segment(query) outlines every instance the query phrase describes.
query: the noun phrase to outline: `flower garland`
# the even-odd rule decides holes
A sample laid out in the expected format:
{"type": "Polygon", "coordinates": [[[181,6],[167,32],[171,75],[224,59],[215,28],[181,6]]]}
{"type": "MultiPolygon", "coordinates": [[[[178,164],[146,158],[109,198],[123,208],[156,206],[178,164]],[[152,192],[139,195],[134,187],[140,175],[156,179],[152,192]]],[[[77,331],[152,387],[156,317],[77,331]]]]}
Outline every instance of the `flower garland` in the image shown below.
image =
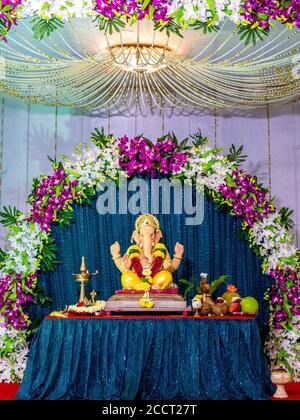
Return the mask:
{"type": "Polygon", "coordinates": [[[147,269],[144,269],[141,263],[140,258],[140,250],[137,245],[133,245],[128,248],[127,252],[130,259],[132,263],[132,266],[137,275],[141,278],[145,278],[148,282],[152,283],[152,278],[160,271],[164,260],[166,255],[166,248],[163,243],[159,243],[154,246],[154,259],[151,268],[147,269]]]}
{"type": "MultiPolygon", "coordinates": [[[[257,183],[257,179],[247,174],[237,166],[242,161],[241,148],[237,151],[232,147],[228,156],[221,156],[222,149],[212,149],[207,146],[208,140],[199,134],[193,136],[193,146],[187,146],[187,138],[180,143],[175,136],[170,134],[161,138],[154,144],[141,136],[130,139],[125,136],[118,140],[114,137],[96,129],[91,138],[94,144],[92,148],[85,144],[79,145],[71,159],[64,156],[63,163],[53,162],[53,174],[33,180],[33,191],[29,198],[31,208],[27,216],[16,210],[8,209],[0,213],[1,223],[8,227],[9,250],[0,252],[0,315],[3,319],[0,331],[0,355],[3,366],[18,364],[16,354],[20,354],[20,364],[13,368],[9,380],[7,368],[0,370],[0,381],[20,380],[22,376],[22,364],[27,353],[26,338],[31,327],[26,311],[26,305],[37,297],[38,289],[38,270],[54,270],[56,261],[56,248],[50,233],[52,224],[70,224],[75,203],[88,203],[90,197],[95,196],[98,183],[108,178],[117,181],[124,172],[128,177],[151,172],[152,176],[159,174],[195,183],[198,190],[206,192],[219,206],[223,206],[234,216],[241,220],[242,228],[246,238],[255,252],[261,257],[263,271],[272,277],[274,282],[266,294],[270,307],[270,324],[272,329],[267,347],[271,361],[283,363],[294,373],[294,379],[300,378],[299,343],[300,283],[299,277],[300,261],[300,251],[293,246],[293,239],[288,232],[291,222],[289,218],[290,212],[284,208],[278,211],[267,198],[267,190],[257,183]]],[[[130,247],[133,266],[139,276],[144,276],[147,284],[160,268],[165,254],[161,244],[157,244],[155,251],[155,261],[149,274],[141,273],[138,246],[130,247]]]]}
{"type": "Polygon", "coordinates": [[[293,0],[285,2],[270,0],[175,0],[56,0],[52,1],[38,0],[3,0],[0,9],[0,18],[2,22],[0,37],[6,41],[6,35],[13,25],[17,25],[17,17],[33,17],[34,24],[33,28],[35,37],[39,39],[57,29],[71,17],[81,17],[92,16],[99,24],[99,29],[111,30],[124,27],[125,22],[133,23],[145,19],[153,21],[157,27],[179,34],[179,30],[189,26],[205,32],[218,29],[220,23],[226,19],[233,21],[240,29],[241,38],[248,42],[252,39],[255,44],[257,38],[262,39],[262,35],[268,33],[274,21],[278,21],[290,28],[300,27],[300,6],[298,0],[293,0]],[[114,22],[111,26],[109,22],[114,22]]]}

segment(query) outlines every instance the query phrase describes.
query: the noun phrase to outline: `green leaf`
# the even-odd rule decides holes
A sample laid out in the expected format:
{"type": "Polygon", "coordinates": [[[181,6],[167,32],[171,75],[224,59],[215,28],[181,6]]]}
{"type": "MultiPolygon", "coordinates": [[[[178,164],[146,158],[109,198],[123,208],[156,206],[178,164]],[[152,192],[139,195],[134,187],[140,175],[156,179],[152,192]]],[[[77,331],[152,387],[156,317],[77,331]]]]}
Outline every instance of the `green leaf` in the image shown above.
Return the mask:
{"type": "Polygon", "coordinates": [[[40,261],[40,266],[41,270],[45,272],[49,271],[53,271],[55,270],[55,266],[61,262],[57,260],[57,248],[53,238],[49,237],[43,244],[40,256],[41,262],[40,261]]]}
{"type": "Polygon", "coordinates": [[[33,19],[31,21],[32,25],[33,37],[38,40],[42,40],[45,36],[49,36],[52,32],[64,26],[64,22],[59,19],[55,17],[46,20],[46,19],[42,18],[37,15],[34,15],[33,19]]]}
{"type": "Polygon", "coordinates": [[[193,145],[196,147],[202,147],[208,144],[209,142],[209,141],[208,137],[203,137],[199,128],[198,131],[189,137],[193,140],[193,145]]]}
{"type": "Polygon", "coordinates": [[[181,284],[190,285],[194,285],[192,283],[184,279],[180,279],[179,282],[181,284]]]}
{"type": "Polygon", "coordinates": [[[204,34],[213,32],[217,32],[220,28],[220,27],[207,21],[203,22],[198,20],[196,21],[190,25],[194,30],[198,30],[203,32],[204,34]]]}
{"type": "Polygon", "coordinates": [[[238,166],[239,165],[244,162],[245,162],[248,156],[246,155],[242,155],[243,149],[243,145],[236,149],[236,147],[232,144],[226,157],[231,162],[236,162],[238,166]]]}
{"type": "Polygon", "coordinates": [[[270,30],[266,29],[251,28],[251,25],[246,26],[240,25],[239,28],[240,28],[238,32],[239,35],[241,40],[245,40],[245,45],[249,45],[252,40],[252,45],[256,45],[257,40],[258,38],[262,41],[264,40],[264,36],[268,36],[270,30]]]}
{"type": "Polygon", "coordinates": [[[197,285],[190,282],[184,279],[180,279],[179,282],[179,284],[182,284],[186,286],[184,290],[184,297],[187,298],[188,294],[191,290],[195,289],[197,285]]]}
{"type": "Polygon", "coordinates": [[[62,225],[70,225],[71,221],[74,221],[74,212],[72,208],[67,208],[69,209],[63,209],[63,210],[59,212],[58,223],[62,225]]]}
{"type": "Polygon", "coordinates": [[[293,220],[289,217],[293,214],[293,211],[286,207],[284,207],[279,211],[280,217],[280,221],[283,226],[284,227],[288,230],[294,228],[295,224],[293,220]]]}
{"type": "Polygon", "coordinates": [[[235,182],[234,182],[232,177],[228,174],[226,176],[226,181],[228,186],[234,188],[238,187],[237,186],[235,182]]]}
{"type": "Polygon", "coordinates": [[[167,22],[157,21],[154,22],[154,31],[159,30],[159,32],[164,32],[165,30],[167,35],[169,38],[172,33],[182,38],[183,38],[183,36],[181,32],[182,26],[175,22],[171,20],[167,22]]]}
{"type": "Polygon", "coordinates": [[[7,5],[3,7],[1,11],[5,13],[11,10],[12,9],[12,5],[8,4],[7,5]]]}
{"type": "Polygon", "coordinates": [[[173,131],[171,137],[176,146],[178,146],[178,140],[174,132],[173,131]]]}
{"type": "Polygon", "coordinates": [[[146,9],[149,4],[151,1],[152,0],[144,0],[142,7],[142,9],[146,9]]]}
{"type": "Polygon", "coordinates": [[[214,11],[215,9],[214,0],[206,0],[207,5],[209,10],[214,11]]]}
{"type": "Polygon", "coordinates": [[[18,218],[21,214],[21,212],[14,207],[8,206],[9,207],[4,207],[2,212],[0,212],[0,222],[3,226],[8,227],[17,223],[18,219],[18,218]]]}
{"type": "Polygon", "coordinates": [[[7,253],[4,250],[0,248],[0,266],[4,266],[3,265],[7,257],[7,253]]]}
{"type": "Polygon", "coordinates": [[[183,140],[182,140],[180,144],[179,145],[179,150],[184,150],[186,147],[188,142],[188,138],[187,138],[183,140]]]}
{"type": "Polygon", "coordinates": [[[106,135],[104,129],[102,126],[101,131],[97,128],[94,129],[94,132],[91,133],[91,141],[98,147],[102,149],[106,147],[107,143],[111,140],[112,136],[111,134],[106,135]]]}
{"type": "Polygon", "coordinates": [[[114,31],[119,32],[120,32],[120,30],[126,26],[126,24],[121,18],[114,16],[113,18],[109,18],[109,19],[101,15],[99,15],[95,17],[94,22],[96,22],[98,26],[98,29],[102,31],[103,30],[104,30],[106,34],[107,32],[111,35],[114,31]]]}
{"type": "Polygon", "coordinates": [[[225,282],[225,281],[228,277],[228,275],[222,275],[217,279],[216,279],[212,282],[210,286],[209,293],[212,294],[216,289],[218,287],[223,283],[225,282]]]}
{"type": "Polygon", "coordinates": [[[43,199],[43,201],[41,205],[41,209],[42,208],[46,207],[48,201],[50,197],[50,195],[48,194],[46,194],[43,199]]]}
{"type": "Polygon", "coordinates": [[[155,11],[155,9],[151,4],[149,7],[149,19],[152,20],[153,20],[153,16],[155,11]]]}
{"type": "Polygon", "coordinates": [[[62,166],[61,162],[57,161],[55,158],[51,158],[48,154],[47,157],[50,162],[51,162],[51,166],[55,169],[57,169],[61,166],[62,166]]]}
{"type": "Polygon", "coordinates": [[[32,294],[32,302],[37,305],[44,305],[48,304],[52,302],[52,299],[46,295],[42,287],[38,284],[37,285],[33,293],[32,294]]]}
{"type": "Polygon", "coordinates": [[[265,13],[259,13],[257,14],[260,19],[263,20],[267,20],[269,17],[269,15],[265,13]]]}
{"type": "Polygon", "coordinates": [[[190,291],[194,289],[194,287],[196,286],[193,285],[189,286],[185,289],[184,294],[184,298],[186,299],[190,291]]]}

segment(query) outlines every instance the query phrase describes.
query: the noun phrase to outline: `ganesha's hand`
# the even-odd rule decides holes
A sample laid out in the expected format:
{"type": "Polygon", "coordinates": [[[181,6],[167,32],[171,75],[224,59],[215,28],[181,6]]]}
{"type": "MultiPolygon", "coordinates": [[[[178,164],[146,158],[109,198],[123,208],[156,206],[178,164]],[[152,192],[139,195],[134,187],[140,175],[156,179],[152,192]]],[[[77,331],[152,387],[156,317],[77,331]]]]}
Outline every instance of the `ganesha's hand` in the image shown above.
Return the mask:
{"type": "Polygon", "coordinates": [[[171,268],[172,264],[171,260],[165,260],[163,263],[163,267],[165,270],[169,270],[171,268]]]}
{"type": "Polygon", "coordinates": [[[119,242],[116,241],[115,243],[111,245],[110,249],[112,257],[115,258],[119,256],[120,256],[120,246],[119,242]]]}
{"type": "Polygon", "coordinates": [[[123,267],[126,269],[130,269],[132,264],[131,259],[127,256],[129,255],[125,254],[122,260],[123,267]]]}
{"type": "Polygon", "coordinates": [[[175,246],[175,256],[182,257],[184,250],[184,246],[178,242],[177,242],[175,246]]]}

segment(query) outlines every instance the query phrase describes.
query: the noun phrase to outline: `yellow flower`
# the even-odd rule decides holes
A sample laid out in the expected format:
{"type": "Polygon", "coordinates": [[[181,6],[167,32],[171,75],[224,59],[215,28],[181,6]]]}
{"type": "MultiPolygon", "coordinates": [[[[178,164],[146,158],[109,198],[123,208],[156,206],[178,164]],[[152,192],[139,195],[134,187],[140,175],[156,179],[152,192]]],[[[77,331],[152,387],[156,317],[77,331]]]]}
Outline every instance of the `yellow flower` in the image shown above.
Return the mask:
{"type": "Polygon", "coordinates": [[[142,272],[143,275],[146,276],[150,276],[151,274],[151,269],[149,268],[144,268],[142,272]]]}
{"type": "Polygon", "coordinates": [[[144,308],[150,308],[154,307],[154,302],[152,301],[145,301],[144,297],[143,299],[142,297],[139,301],[140,306],[144,308]]]}
{"type": "Polygon", "coordinates": [[[244,222],[242,226],[242,230],[246,230],[248,226],[248,223],[246,222],[244,222]]]}
{"type": "Polygon", "coordinates": [[[241,20],[241,24],[244,26],[250,25],[252,23],[248,20],[243,20],[242,22],[241,20]]]}
{"type": "Polygon", "coordinates": [[[139,246],[137,245],[132,245],[128,248],[127,252],[129,252],[131,250],[135,250],[139,251],[139,246]]]}
{"type": "Polygon", "coordinates": [[[164,258],[165,257],[165,253],[161,251],[158,250],[154,252],[154,256],[156,257],[160,257],[164,258]]]}
{"type": "Polygon", "coordinates": [[[154,249],[165,249],[166,251],[166,246],[162,243],[157,243],[154,247],[154,249]]]}
{"type": "Polygon", "coordinates": [[[140,254],[135,252],[135,253],[130,254],[129,257],[131,259],[135,258],[133,257],[138,257],[139,259],[140,255],[140,254]]]}
{"type": "Polygon", "coordinates": [[[149,283],[145,282],[140,282],[140,284],[139,282],[137,286],[136,284],[136,290],[142,290],[146,291],[150,290],[151,287],[149,283]]]}
{"type": "Polygon", "coordinates": [[[201,300],[203,296],[204,295],[200,295],[198,294],[194,296],[193,300],[201,300]]]}

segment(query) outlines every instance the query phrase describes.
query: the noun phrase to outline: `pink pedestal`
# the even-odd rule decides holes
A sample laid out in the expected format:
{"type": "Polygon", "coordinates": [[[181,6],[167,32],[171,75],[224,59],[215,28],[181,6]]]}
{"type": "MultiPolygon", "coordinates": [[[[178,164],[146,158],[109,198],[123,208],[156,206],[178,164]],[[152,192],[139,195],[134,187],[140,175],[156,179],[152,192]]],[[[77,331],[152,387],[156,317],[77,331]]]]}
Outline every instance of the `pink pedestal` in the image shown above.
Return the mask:
{"type": "Polygon", "coordinates": [[[178,293],[178,288],[169,288],[161,290],[150,290],[150,298],[154,303],[154,307],[150,308],[142,308],[139,303],[140,298],[144,295],[145,291],[125,290],[119,290],[106,302],[105,311],[109,316],[113,314],[123,314],[138,313],[143,314],[152,313],[161,314],[159,313],[179,314],[187,317],[187,308],[186,301],[178,293]]]}

